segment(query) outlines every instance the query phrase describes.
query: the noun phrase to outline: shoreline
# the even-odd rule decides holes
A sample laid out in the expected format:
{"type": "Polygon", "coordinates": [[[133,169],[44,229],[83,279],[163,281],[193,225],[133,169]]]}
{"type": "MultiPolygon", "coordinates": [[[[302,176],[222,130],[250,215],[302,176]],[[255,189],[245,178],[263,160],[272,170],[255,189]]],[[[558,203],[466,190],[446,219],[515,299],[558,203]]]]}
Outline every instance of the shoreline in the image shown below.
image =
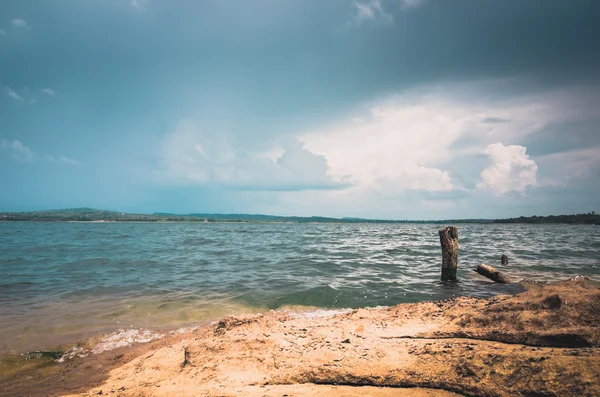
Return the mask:
{"type": "Polygon", "coordinates": [[[600,394],[600,329],[600,290],[582,277],[567,281],[544,284],[531,284],[528,291],[512,296],[503,295],[485,299],[463,297],[440,301],[403,304],[391,307],[360,309],[329,315],[318,316],[282,311],[225,317],[216,323],[186,333],[172,335],[144,344],[138,344],[82,358],[78,357],[25,370],[0,380],[6,396],[64,394],[87,396],[98,393],[124,396],[195,395],[312,395],[318,393],[333,395],[351,395],[363,386],[362,395],[384,395],[399,387],[421,387],[427,390],[412,389],[413,395],[448,396],[453,394],[431,394],[433,389],[468,395],[577,395],[590,396],[600,394]]]}
{"type": "Polygon", "coordinates": [[[494,222],[493,220],[484,222],[476,222],[465,220],[459,220],[450,222],[435,220],[414,221],[380,220],[346,221],[342,220],[330,221],[306,221],[250,220],[213,220],[209,221],[201,220],[107,220],[103,219],[95,220],[7,220],[1,219],[0,223],[141,223],[149,223],[168,224],[173,223],[196,224],[335,224],[368,224],[433,225],[441,225],[450,223],[458,225],[528,225],[543,226],[547,225],[568,226],[600,226],[600,223],[572,222],[548,222],[544,223],[522,222],[494,222]]]}

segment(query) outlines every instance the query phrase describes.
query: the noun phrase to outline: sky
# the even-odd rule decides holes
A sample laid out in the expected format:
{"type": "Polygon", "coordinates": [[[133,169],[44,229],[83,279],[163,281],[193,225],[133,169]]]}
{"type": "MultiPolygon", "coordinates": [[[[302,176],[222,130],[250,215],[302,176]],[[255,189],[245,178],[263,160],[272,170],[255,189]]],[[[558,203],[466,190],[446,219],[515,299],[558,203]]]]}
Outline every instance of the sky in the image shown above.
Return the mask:
{"type": "Polygon", "coordinates": [[[0,212],[89,207],[131,212],[214,213],[257,213],[282,215],[412,219],[492,218],[600,211],[600,2],[592,0],[203,0],[2,0],[0,8],[0,212]]]}

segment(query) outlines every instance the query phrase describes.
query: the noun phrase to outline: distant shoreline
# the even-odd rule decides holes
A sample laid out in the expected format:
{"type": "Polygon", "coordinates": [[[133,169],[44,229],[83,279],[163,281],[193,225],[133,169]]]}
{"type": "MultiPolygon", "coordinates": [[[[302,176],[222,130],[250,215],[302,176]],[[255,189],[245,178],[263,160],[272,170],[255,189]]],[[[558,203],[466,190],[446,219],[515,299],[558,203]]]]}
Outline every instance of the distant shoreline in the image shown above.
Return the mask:
{"type": "Polygon", "coordinates": [[[490,225],[497,224],[536,225],[569,225],[576,226],[587,225],[600,226],[600,223],[579,223],[557,222],[533,223],[535,222],[504,222],[492,221],[484,222],[458,221],[376,221],[369,220],[348,222],[343,220],[322,222],[316,221],[311,222],[301,221],[257,221],[235,220],[229,220],[207,221],[209,222],[190,220],[24,220],[21,219],[17,220],[0,220],[0,223],[122,223],[173,224],[177,223],[186,224],[433,224],[435,225],[448,224],[462,225],[467,224],[485,224],[490,225]]]}
{"type": "Polygon", "coordinates": [[[214,221],[192,220],[93,220],[29,219],[0,219],[0,223],[133,223],[164,224],[184,223],[191,224],[433,224],[437,225],[448,224],[454,224],[458,225],[465,224],[485,224],[489,225],[498,224],[537,225],[571,225],[575,226],[582,225],[591,225],[600,226],[600,223],[586,223],[582,222],[578,223],[570,222],[505,222],[504,220],[494,221],[470,221],[466,220],[430,221],[406,221],[382,220],[346,221],[342,220],[332,221],[284,221],[266,220],[262,221],[256,220],[252,221],[246,220],[218,220],[214,221]]]}
{"type": "Polygon", "coordinates": [[[317,216],[284,216],[253,214],[206,214],[202,213],[180,214],[161,213],[147,214],[138,214],[86,208],[24,212],[0,212],[0,222],[13,222],[17,221],[28,222],[86,222],[103,223],[107,222],[188,223],[329,223],[360,224],[364,223],[383,224],[520,224],[589,224],[600,225],[600,216],[594,212],[568,215],[535,216],[501,219],[476,219],[412,220],[384,219],[371,219],[347,217],[343,218],[336,218],[317,216]]]}

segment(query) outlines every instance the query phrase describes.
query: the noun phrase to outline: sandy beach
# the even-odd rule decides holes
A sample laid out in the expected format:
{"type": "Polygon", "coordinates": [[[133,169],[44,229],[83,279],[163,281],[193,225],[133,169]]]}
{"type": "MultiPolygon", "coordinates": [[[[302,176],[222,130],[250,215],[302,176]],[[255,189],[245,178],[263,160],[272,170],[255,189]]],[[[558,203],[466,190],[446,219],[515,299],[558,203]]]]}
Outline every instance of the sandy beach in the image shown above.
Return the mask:
{"type": "Polygon", "coordinates": [[[227,317],[211,325],[183,334],[177,334],[146,344],[133,346],[83,358],[76,357],[48,367],[23,370],[2,380],[4,396],[33,395],[112,396],[223,396],[246,395],[255,396],[361,395],[450,396],[455,394],[473,396],[600,396],[600,328],[600,290],[582,277],[567,281],[544,284],[527,284],[528,290],[522,294],[481,299],[464,297],[449,300],[398,305],[393,307],[360,309],[335,313],[326,311],[309,313],[274,311],[262,314],[227,317]]]}

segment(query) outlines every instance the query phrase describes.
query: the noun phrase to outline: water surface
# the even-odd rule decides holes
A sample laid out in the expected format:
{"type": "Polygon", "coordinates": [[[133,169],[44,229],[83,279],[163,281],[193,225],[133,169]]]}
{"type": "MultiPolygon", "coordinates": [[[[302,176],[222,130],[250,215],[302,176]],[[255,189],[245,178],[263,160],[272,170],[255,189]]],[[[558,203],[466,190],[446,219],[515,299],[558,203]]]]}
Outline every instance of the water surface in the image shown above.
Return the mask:
{"type": "Polygon", "coordinates": [[[510,263],[501,269],[518,279],[555,280],[582,274],[600,282],[600,228],[593,225],[458,225],[460,232],[459,284],[444,284],[439,281],[441,257],[437,224],[331,224],[221,223],[17,223],[0,223],[0,353],[15,353],[44,348],[123,328],[166,329],[211,321],[225,315],[297,306],[332,308],[370,307],[467,295],[481,297],[518,292],[521,286],[490,284],[470,270],[481,262],[498,266],[501,253],[508,255],[510,263]]]}

